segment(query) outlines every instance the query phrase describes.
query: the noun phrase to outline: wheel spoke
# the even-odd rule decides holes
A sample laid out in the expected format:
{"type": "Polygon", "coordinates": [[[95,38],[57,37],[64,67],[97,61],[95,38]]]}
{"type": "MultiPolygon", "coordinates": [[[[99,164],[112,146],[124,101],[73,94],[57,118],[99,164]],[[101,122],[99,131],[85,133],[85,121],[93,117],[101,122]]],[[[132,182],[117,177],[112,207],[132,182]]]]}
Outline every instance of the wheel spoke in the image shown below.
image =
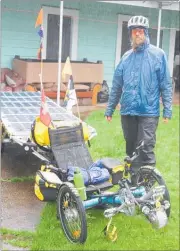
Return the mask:
{"type": "Polygon", "coordinates": [[[61,196],[61,201],[59,205],[60,208],[59,208],[62,214],[62,218],[64,219],[64,224],[66,227],[67,231],[69,234],[72,240],[76,240],[76,241],[80,238],[82,229],[82,221],[80,215],[80,214],[76,200],[72,197],[70,193],[64,193],[62,197],[61,196]]]}
{"type": "MultiPolygon", "coordinates": [[[[138,186],[144,186],[144,187],[147,193],[149,190],[161,185],[165,186],[165,193],[159,198],[162,203],[166,200],[167,201],[170,203],[170,198],[168,190],[164,181],[163,178],[155,173],[154,170],[150,170],[150,168],[149,167],[145,167],[141,169],[137,175],[136,180],[137,187],[138,186]]],[[[170,209],[169,207],[166,211],[168,218],[170,214],[170,209]]]]}

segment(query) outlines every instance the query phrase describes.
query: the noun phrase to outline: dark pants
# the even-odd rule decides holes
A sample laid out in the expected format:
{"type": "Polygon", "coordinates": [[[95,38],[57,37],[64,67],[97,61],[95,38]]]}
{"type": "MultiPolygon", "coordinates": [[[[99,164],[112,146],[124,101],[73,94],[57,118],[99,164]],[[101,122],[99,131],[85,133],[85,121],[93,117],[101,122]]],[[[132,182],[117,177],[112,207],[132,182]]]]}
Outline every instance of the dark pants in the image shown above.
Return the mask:
{"type": "Polygon", "coordinates": [[[144,146],[140,153],[139,157],[132,163],[132,169],[134,169],[135,173],[140,166],[149,165],[155,165],[156,163],[155,155],[153,150],[155,146],[156,140],[156,130],[158,125],[159,117],[149,117],[122,115],[121,117],[121,121],[124,137],[126,141],[126,153],[128,156],[132,156],[133,152],[135,152],[136,148],[143,139],[144,143],[144,146]]]}

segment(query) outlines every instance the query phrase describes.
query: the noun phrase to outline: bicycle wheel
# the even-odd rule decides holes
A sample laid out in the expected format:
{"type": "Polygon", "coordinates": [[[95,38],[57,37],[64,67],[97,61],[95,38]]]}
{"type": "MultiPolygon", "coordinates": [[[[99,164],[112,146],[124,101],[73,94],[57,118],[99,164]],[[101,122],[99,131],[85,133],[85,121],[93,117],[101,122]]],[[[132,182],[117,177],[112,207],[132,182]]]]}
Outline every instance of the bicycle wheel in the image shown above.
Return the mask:
{"type": "MultiPolygon", "coordinates": [[[[137,186],[144,186],[147,192],[153,187],[155,187],[159,185],[161,185],[165,186],[165,193],[163,196],[163,201],[167,200],[170,204],[170,196],[168,190],[168,189],[164,180],[160,173],[157,169],[152,167],[153,166],[144,166],[139,169],[137,174],[136,177],[136,182],[137,186]]],[[[170,212],[171,208],[169,207],[166,211],[167,217],[171,216],[170,215],[170,212]]]]}
{"type": "Polygon", "coordinates": [[[68,186],[67,185],[63,185],[60,189],[57,198],[57,213],[63,228],[65,234],[69,241],[73,243],[83,243],[86,241],[87,237],[87,228],[86,215],[84,207],[82,203],[82,201],[78,195],[74,193],[72,189],[68,186]]]}

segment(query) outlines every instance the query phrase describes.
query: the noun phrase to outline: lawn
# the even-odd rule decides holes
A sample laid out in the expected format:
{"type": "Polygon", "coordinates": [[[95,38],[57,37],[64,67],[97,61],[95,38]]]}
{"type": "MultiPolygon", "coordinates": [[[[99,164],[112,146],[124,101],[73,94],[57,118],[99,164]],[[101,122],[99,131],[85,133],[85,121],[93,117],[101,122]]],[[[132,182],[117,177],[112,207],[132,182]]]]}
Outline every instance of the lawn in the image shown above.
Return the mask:
{"type": "MultiPolygon", "coordinates": [[[[153,230],[151,226],[141,214],[135,217],[130,217],[120,214],[114,217],[114,222],[118,229],[118,240],[113,244],[104,238],[102,231],[108,220],[103,217],[103,210],[87,210],[88,234],[87,242],[83,245],[70,244],[64,235],[59,222],[56,218],[56,207],[55,203],[48,203],[42,213],[41,223],[37,226],[37,231],[33,240],[31,250],[179,250],[179,106],[173,106],[173,119],[167,124],[163,124],[161,118],[157,133],[157,142],[155,151],[157,158],[157,167],[161,172],[166,182],[170,192],[171,200],[171,214],[168,225],[164,229],[158,230],[153,230]]],[[[90,151],[94,159],[95,160],[102,157],[107,156],[117,157],[122,159],[125,154],[125,143],[120,126],[119,111],[115,112],[112,123],[107,123],[103,116],[104,111],[95,111],[87,119],[88,123],[96,128],[98,133],[98,136],[92,140],[92,144],[90,151]]]]}

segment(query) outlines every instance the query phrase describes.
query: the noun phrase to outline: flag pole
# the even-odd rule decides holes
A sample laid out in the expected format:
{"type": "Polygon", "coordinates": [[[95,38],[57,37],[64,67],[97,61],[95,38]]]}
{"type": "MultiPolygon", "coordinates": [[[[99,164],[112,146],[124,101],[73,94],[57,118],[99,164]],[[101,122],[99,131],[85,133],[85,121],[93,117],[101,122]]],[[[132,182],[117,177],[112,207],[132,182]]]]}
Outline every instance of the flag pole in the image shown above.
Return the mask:
{"type": "Polygon", "coordinates": [[[77,96],[76,94],[77,107],[78,116],[81,123],[80,112],[78,102],[77,96]]]}
{"type": "Polygon", "coordinates": [[[161,23],[162,9],[162,3],[159,3],[159,10],[158,19],[158,23],[157,38],[157,45],[156,45],[159,49],[160,44],[160,40],[161,30],[161,23]]]}
{"type": "Polygon", "coordinates": [[[63,20],[63,1],[60,1],[60,16],[59,31],[59,51],[58,66],[58,81],[57,96],[57,104],[60,105],[60,93],[61,77],[61,66],[62,50],[62,36],[63,20]]]}
{"type": "Polygon", "coordinates": [[[40,61],[41,59],[40,64],[40,74],[39,74],[41,86],[41,90],[42,92],[43,84],[43,78],[42,80],[43,72],[43,58],[42,57],[43,53],[42,52],[43,52],[43,48],[41,48],[41,58],[40,61]]]}
{"type": "Polygon", "coordinates": [[[40,78],[41,90],[43,86],[43,78],[42,80],[43,72],[43,52],[42,54],[43,50],[43,11],[42,7],[40,11],[39,11],[37,19],[36,18],[35,28],[39,26],[40,26],[40,29],[38,33],[40,36],[41,44],[40,42],[40,47],[38,53],[38,59],[40,59],[40,71],[39,76],[40,78]]]}

